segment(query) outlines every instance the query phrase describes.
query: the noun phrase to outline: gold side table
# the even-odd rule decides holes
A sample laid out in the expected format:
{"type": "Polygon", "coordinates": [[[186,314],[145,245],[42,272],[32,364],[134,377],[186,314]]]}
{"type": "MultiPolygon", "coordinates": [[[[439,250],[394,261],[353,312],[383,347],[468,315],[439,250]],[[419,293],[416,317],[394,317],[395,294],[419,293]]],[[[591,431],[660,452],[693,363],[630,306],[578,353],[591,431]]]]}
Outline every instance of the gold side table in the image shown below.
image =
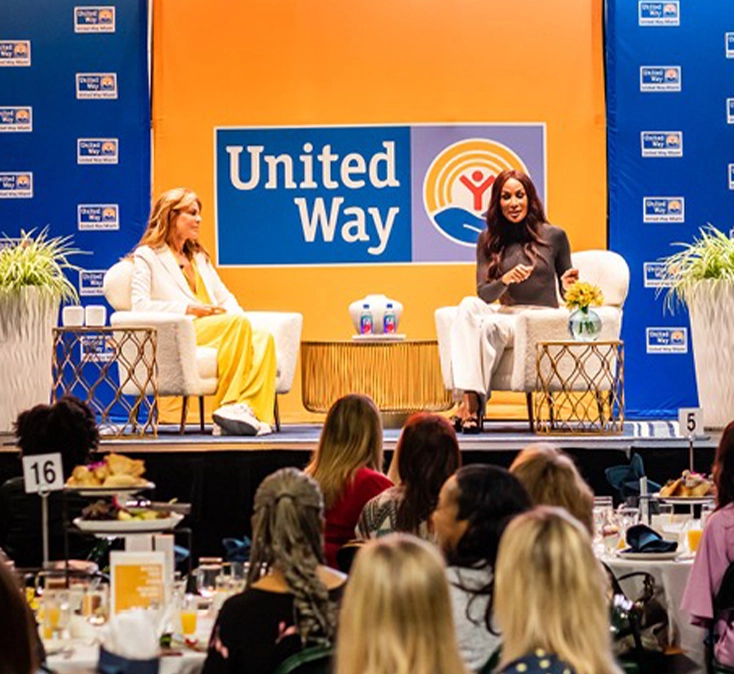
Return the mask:
{"type": "Polygon", "coordinates": [[[566,433],[619,434],[623,433],[624,417],[624,343],[618,340],[591,342],[563,341],[540,341],[536,347],[536,391],[534,395],[534,430],[538,433],[566,433]]]}
{"type": "Polygon", "coordinates": [[[128,431],[135,435],[150,433],[157,437],[158,412],[157,353],[157,330],[152,328],[64,327],[54,329],[53,378],[52,398],[54,402],[64,394],[72,394],[87,402],[100,417],[101,433],[120,437],[128,431]],[[115,405],[119,405],[127,416],[127,420],[120,424],[113,422],[111,414],[115,405]],[[140,422],[141,411],[144,418],[140,422]]]}
{"type": "Polygon", "coordinates": [[[360,393],[370,396],[384,415],[405,415],[418,411],[440,411],[452,408],[451,392],[445,389],[441,375],[437,340],[409,340],[389,342],[355,341],[301,342],[302,396],[304,407],[311,412],[326,412],[337,399],[350,393],[360,393]]]}

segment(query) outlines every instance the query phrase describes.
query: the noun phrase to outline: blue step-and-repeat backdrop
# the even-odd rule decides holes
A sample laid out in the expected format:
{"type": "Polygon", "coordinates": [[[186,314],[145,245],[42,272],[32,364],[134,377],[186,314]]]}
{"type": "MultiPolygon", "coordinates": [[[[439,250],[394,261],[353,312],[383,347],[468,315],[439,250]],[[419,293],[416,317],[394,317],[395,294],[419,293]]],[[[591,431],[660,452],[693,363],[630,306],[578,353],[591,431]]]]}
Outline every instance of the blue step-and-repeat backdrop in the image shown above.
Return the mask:
{"type": "Polygon", "coordinates": [[[609,246],[626,258],[631,270],[631,287],[624,314],[623,335],[626,347],[625,389],[628,415],[658,417],[676,414],[679,407],[697,405],[697,398],[689,322],[685,310],[672,314],[663,310],[665,288],[661,288],[659,259],[680,249],[670,244],[690,241],[707,222],[728,233],[734,228],[734,4],[727,0],[671,0],[666,2],[606,0],[606,37],[609,186],[609,246]]]}
{"type": "Polygon", "coordinates": [[[0,232],[14,238],[21,232],[48,226],[51,235],[72,235],[75,246],[90,253],[70,260],[85,270],[71,275],[84,303],[103,303],[101,282],[104,270],[133,248],[143,230],[150,206],[150,114],[148,74],[147,0],[108,1],[94,6],[68,0],[4,0],[0,5],[0,232]]]}

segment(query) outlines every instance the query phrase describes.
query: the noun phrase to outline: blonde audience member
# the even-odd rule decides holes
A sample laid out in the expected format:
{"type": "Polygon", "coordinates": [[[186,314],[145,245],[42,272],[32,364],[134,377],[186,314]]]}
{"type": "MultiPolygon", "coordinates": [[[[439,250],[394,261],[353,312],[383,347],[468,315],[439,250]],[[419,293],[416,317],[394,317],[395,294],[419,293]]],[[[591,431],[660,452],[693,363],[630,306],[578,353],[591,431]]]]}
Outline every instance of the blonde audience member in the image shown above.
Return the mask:
{"type": "Polygon", "coordinates": [[[37,671],[38,661],[36,649],[38,643],[32,616],[18,583],[11,570],[6,564],[2,555],[0,555],[0,673],[5,674],[33,674],[37,671]]]}
{"type": "Polygon", "coordinates": [[[354,537],[356,525],[365,504],[375,496],[394,485],[381,471],[383,463],[382,426],[379,413],[373,401],[367,395],[351,394],[341,398],[334,403],[328,412],[318,445],[305,471],[318,482],[323,493],[326,510],[325,541],[326,560],[331,565],[336,567],[336,556],[339,549],[354,537]]]}
{"type": "Polygon", "coordinates": [[[357,526],[357,534],[361,539],[375,538],[397,531],[412,533],[424,539],[435,539],[428,521],[437,504],[440,490],[445,481],[461,466],[461,455],[455,431],[449,421],[439,415],[426,413],[416,413],[409,418],[404,427],[394,453],[389,476],[395,475],[396,486],[388,489],[372,499],[365,505],[357,526]]]}
{"type": "Polygon", "coordinates": [[[520,482],[504,468],[488,465],[470,465],[459,469],[441,488],[438,506],[431,517],[438,542],[444,552],[448,564],[447,573],[450,589],[453,613],[460,651],[467,666],[474,670],[482,669],[500,643],[500,637],[493,625],[494,570],[497,552],[503,531],[512,518],[531,507],[530,499],[520,482]]]}
{"type": "Polygon", "coordinates": [[[283,660],[307,646],[333,644],[336,627],[336,605],[341,598],[346,576],[325,566],[322,541],[323,521],[323,499],[316,481],[295,468],[284,468],[267,477],[258,488],[254,501],[253,532],[249,571],[245,590],[226,601],[219,614],[212,635],[203,674],[271,674],[283,660]]]}
{"type": "Polygon", "coordinates": [[[444,567],[439,554],[430,544],[408,534],[392,534],[366,544],[358,554],[349,579],[341,613],[337,643],[336,674],[468,674],[458,652],[444,567]]]}
{"type": "Polygon", "coordinates": [[[586,527],[587,531],[593,536],[593,492],[581,476],[573,460],[558,447],[550,443],[538,443],[529,446],[521,451],[512,463],[510,470],[524,485],[534,505],[547,505],[563,507],[586,527]]]}
{"type": "Polygon", "coordinates": [[[496,568],[495,616],[502,633],[503,643],[499,674],[622,674],[612,655],[608,605],[605,593],[605,578],[602,568],[594,556],[590,536],[582,525],[562,508],[541,506],[514,519],[505,532],[500,545],[496,568]]]}

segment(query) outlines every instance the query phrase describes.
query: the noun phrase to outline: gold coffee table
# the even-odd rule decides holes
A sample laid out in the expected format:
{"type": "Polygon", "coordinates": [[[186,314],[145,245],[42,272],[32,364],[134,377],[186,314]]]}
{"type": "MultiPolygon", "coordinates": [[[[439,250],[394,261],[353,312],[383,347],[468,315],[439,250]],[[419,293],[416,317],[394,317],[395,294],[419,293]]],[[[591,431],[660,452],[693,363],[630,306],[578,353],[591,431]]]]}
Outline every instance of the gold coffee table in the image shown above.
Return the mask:
{"type": "Polygon", "coordinates": [[[574,433],[619,434],[623,433],[624,417],[624,343],[619,340],[589,342],[565,341],[540,341],[536,347],[536,391],[534,395],[534,430],[538,433],[574,433]]]}
{"type": "Polygon", "coordinates": [[[451,392],[445,389],[441,375],[438,346],[436,340],[368,341],[351,341],[301,342],[302,396],[304,407],[311,412],[326,412],[337,399],[349,393],[361,393],[371,397],[383,415],[397,415],[404,416],[417,411],[442,411],[452,408],[451,392]]]}

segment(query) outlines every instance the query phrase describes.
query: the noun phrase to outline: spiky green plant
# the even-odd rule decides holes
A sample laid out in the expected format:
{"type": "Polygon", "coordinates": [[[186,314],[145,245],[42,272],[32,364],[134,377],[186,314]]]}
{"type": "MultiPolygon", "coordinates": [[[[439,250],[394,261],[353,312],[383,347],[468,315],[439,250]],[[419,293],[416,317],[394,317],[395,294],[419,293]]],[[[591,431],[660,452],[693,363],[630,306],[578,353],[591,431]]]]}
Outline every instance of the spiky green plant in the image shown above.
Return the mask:
{"type": "Polygon", "coordinates": [[[682,250],[659,260],[664,263],[663,276],[664,283],[668,288],[665,299],[665,307],[673,313],[682,304],[687,304],[693,287],[700,281],[709,280],[715,282],[734,282],[734,240],[710,224],[699,229],[700,237],[694,237],[693,243],[676,242],[671,245],[680,246],[682,250]]]}
{"type": "Polygon", "coordinates": [[[0,295],[7,296],[17,294],[22,288],[30,286],[36,287],[48,295],[63,301],[78,301],[77,290],[65,275],[64,270],[80,271],[79,267],[71,263],[68,258],[72,255],[84,253],[71,244],[72,236],[49,237],[48,226],[36,234],[34,229],[29,232],[21,231],[20,240],[3,235],[0,239],[0,295]]]}

